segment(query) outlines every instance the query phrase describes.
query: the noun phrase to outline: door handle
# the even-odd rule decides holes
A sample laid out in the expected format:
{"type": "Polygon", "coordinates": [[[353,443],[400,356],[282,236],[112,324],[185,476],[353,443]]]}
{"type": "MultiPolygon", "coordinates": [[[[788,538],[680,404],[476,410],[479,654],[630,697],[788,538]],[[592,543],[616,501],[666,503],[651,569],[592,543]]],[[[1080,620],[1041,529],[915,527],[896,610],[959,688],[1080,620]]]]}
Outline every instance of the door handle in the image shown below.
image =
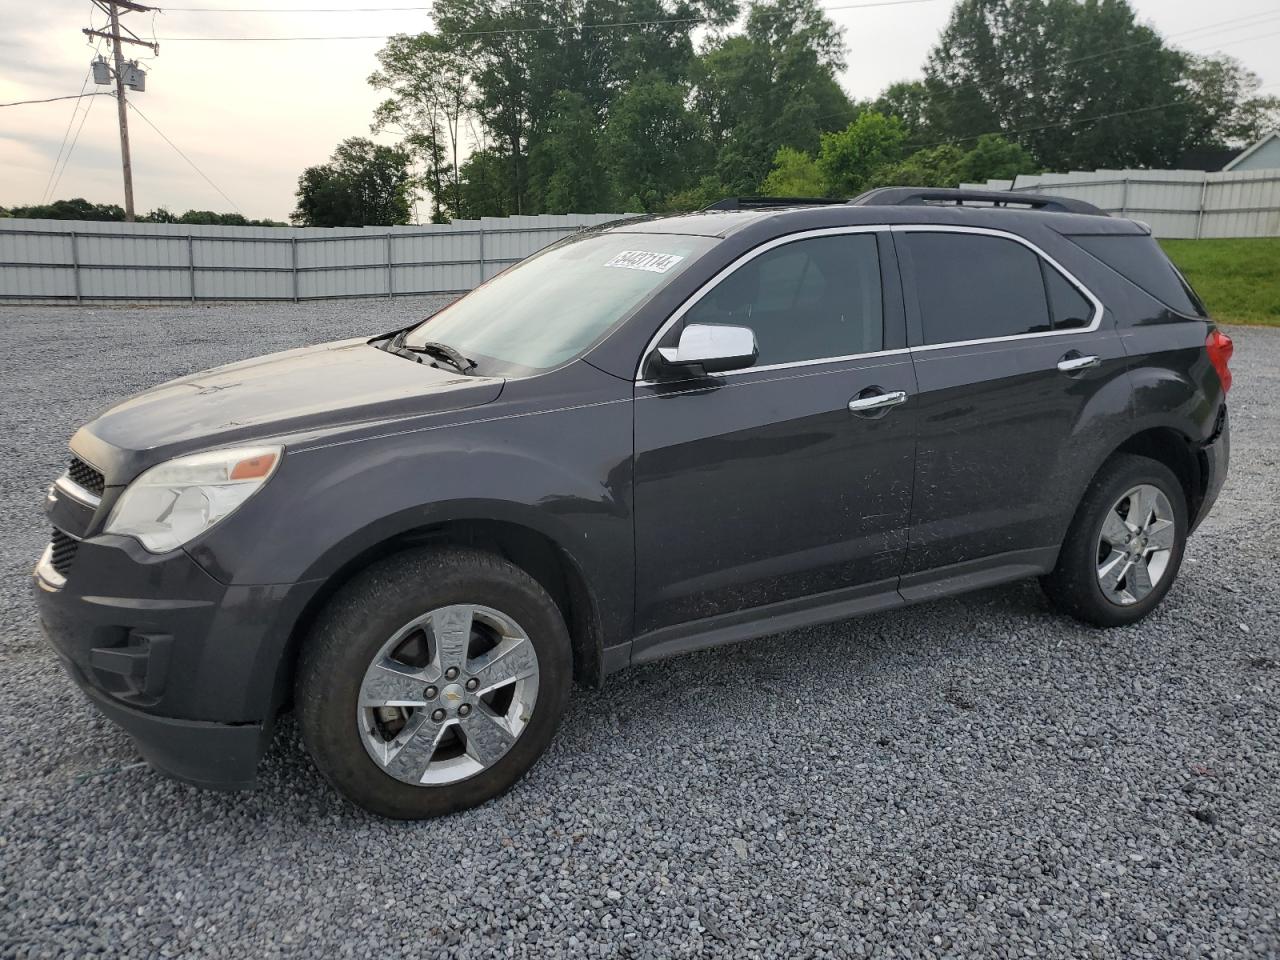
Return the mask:
{"type": "Polygon", "coordinates": [[[856,397],[848,402],[848,408],[852,413],[859,414],[873,413],[882,410],[904,403],[909,395],[904,391],[892,391],[856,397]]]}
{"type": "Polygon", "coordinates": [[[1057,367],[1060,372],[1067,373],[1073,373],[1100,366],[1101,360],[1097,355],[1084,356],[1073,351],[1058,362],[1057,367]]]}

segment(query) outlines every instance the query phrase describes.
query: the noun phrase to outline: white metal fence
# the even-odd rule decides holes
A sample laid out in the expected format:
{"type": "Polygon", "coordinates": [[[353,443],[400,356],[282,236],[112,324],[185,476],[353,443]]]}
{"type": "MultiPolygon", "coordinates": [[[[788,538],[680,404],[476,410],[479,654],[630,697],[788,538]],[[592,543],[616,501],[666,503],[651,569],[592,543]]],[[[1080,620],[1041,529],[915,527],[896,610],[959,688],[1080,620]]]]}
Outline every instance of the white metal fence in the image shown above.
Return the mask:
{"type": "Polygon", "coordinates": [[[13,219],[0,219],[0,300],[134,301],[153,300],[286,300],[463,292],[555,240],[590,226],[618,219],[618,214],[494,217],[439,225],[351,228],[286,228],[13,219]]]}
{"type": "Polygon", "coordinates": [[[1148,222],[1157,237],[1173,238],[1250,237],[1280,236],[1280,169],[1213,173],[1196,171],[1100,170],[1018,176],[1015,180],[992,180],[984,184],[962,184],[968,188],[1050,193],[1089,202],[1111,213],[1148,222]]]}
{"type": "MultiPolygon", "coordinates": [[[[616,219],[624,214],[570,215],[486,218],[443,225],[352,228],[284,228],[11,219],[0,219],[0,300],[131,301],[154,300],[286,300],[463,292],[549,243],[586,227],[616,219]]],[[[1017,191],[1041,191],[1083,199],[1115,214],[1146,221],[1158,237],[1175,238],[1280,236],[1280,169],[1207,174],[1195,171],[1101,171],[1033,175],[964,186],[1017,191]]]]}

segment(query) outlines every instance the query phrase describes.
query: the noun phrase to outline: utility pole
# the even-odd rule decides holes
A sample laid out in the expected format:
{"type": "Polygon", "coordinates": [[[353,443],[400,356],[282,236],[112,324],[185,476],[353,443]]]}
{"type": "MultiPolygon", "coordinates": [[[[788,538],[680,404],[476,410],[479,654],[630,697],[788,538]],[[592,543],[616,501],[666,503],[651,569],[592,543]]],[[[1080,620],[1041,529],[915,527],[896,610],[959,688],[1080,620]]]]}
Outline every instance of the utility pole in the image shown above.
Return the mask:
{"type": "MultiPolygon", "coordinates": [[[[93,0],[94,5],[108,15],[110,31],[106,32],[85,28],[82,33],[107,39],[112,49],[114,68],[111,72],[115,83],[121,151],[126,221],[133,222],[135,217],[127,112],[126,87],[140,92],[145,89],[145,75],[135,61],[124,62],[122,44],[131,43],[150,48],[158,56],[158,44],[140,39],[128,27],[123,28],[129,36],[121,36],[120,12],[153,12],[159,9],[124,0],[93,0]]],[[[105,63],[101,63],[102,69],[94,69],[95,82],[102,83],[109,82],[105,63]]]]}

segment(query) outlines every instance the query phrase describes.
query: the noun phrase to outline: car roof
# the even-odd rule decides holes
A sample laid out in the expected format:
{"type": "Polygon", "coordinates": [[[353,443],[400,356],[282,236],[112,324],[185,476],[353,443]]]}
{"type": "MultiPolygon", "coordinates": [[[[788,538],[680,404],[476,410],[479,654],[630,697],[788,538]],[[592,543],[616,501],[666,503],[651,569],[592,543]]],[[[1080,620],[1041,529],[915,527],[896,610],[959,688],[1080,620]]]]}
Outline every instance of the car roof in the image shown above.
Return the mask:
{"type": "Polygon", "coordinates": [[[779,235],[802,230],[847,226],[904,225],[921,224],[963,226],[1020,233],[1038,227],[1048,226],[1066,235],[1146,233],[1150,232],[1135,221],[1102,215],[946,204],[924,204],[911,206],[873,205],[858,206],[838,203],[738,210],[706,210],[690,213],[653,215],[607,223],[598,228],[603,232],[688,235],[723,238],[753,227],[779,235]]]}

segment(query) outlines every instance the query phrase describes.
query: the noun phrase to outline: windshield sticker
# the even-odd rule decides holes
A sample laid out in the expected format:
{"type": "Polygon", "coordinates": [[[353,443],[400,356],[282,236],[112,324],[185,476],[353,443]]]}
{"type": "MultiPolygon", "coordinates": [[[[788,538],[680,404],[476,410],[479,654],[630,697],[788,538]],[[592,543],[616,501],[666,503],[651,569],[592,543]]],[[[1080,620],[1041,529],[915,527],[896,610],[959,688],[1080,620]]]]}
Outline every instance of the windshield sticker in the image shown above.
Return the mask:
{"type": "Polygon", "coordinates": [[[605,263],[605,267],[615,267],[659,273],[664,273],[683,260],[684,256],[637,250],[627,250],[620,252],[605,263]]]}

